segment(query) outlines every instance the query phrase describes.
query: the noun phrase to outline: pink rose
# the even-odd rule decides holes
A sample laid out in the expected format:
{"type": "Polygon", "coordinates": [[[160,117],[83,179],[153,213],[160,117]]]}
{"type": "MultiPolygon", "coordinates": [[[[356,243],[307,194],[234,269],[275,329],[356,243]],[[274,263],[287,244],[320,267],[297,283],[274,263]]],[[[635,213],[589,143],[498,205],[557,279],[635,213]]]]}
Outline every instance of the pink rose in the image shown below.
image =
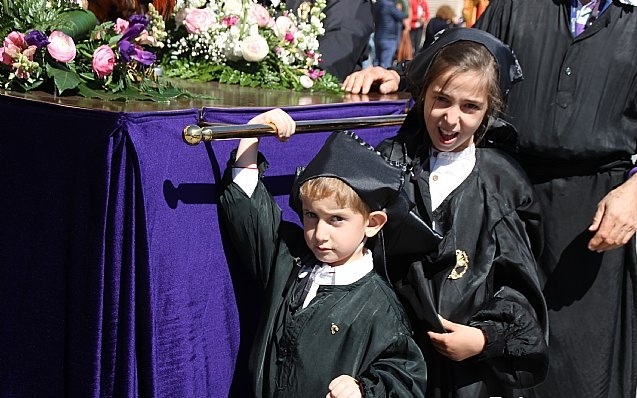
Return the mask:
{"type": "Polygon", "coordinates": [[[129,21],[121,19],[122,18],[117,18],[116,22],[113,28],[117,34],[122,34],[128,29],[129,25],[129,21]]]}
{"type": "Polygon", "coordinates": [[[13,63],[13,58],[9,51],[8,51],[6,47],[2,47],[1,49],[0,47],[0,60],[3,64],[11,66],[13,63]]]}
{"type": "Polygon", "coordinates": [[[243,57],[246,61],[251,62],[258,62],[264,59],[267,55],[269,51],[268,44],[265,38],[259,35],[252,35],[247,37],[243,40],[241,48],[243,57]]]}
{"type": "Polygon", "coordinates": [[[112,49],[107,45],[102,45],[95,50],[93,54],[92,65],[93,70],[99,78],[103,78],[110,75],[113,71],[115,63],[115,55],[112,49]]]}
{"type": "Polygon", "coordinates": [[[12,31],[5,39],[4,42],[4,46],[13,45],[19,48],[23,48],[26,47],[25,34],[16,31],[12,31]]]}
{"type": "Polygon", "coordinates": [[[60,31],[55,31],[50,34],[49,39],[49,43],[47,47],[49,54],[57,61],[65,63],[73,61],[76,55],[76,48],[73,40],[71,37],[60,31]]]}
{"type": "Polygon", "coordinates": [[[15,31],[13,31],[5,38],[4,42],[4,46],[7,47],[11,45],[21,49],[26,47],[25,35],[22,33],[15,31]]]}
{"type": "Polygon", "coordinates": [[[188,32],[196,34],[200,34],[208,30],[214,23],[214,18],[215,16],[212,10],[206,8],[204,9],[196,9],[198,8],[190,10],[186,16],[184,23],[188,32]]]}
{"type": "Polygon", "coordinates": [[[259,4],[253,4],[249,11],[249,17],[255,21],[259,27],[263,27],[268,26],[271,18],[269,13],[266,8],[259,4]]]}

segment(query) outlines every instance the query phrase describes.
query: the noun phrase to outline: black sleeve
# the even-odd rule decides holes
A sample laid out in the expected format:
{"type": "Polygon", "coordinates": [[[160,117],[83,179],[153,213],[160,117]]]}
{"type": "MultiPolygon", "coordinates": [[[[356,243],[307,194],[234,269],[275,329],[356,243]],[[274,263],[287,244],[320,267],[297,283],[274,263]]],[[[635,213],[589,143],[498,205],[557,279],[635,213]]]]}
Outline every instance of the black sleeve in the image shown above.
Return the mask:
{"type": "Polygon", "coordinates": [[[546,304],[541,291],[536,265],[526,234],[524,225],[514,211],[495,227],[498,244],[497,254],[492,266],[492,281],[496,293],[472,317],[469,324],[482,330],[486,336],[487,344],[480,357],[488,362],[497,377],[505,384],[515,388],[530,388],[540,383],[545,379],[548,369],[548,318],[546,304]]]}
{"type": "Polygon", "coordinates": [[[363,397],[383,397],[390,396],[401,397],[424,398],[427,384],[426,367],[420,350],[412,338],[405,334],[400,334],[388,345],[370,367],[357,378],[364,392],[363,397]]]}
{"type": "Polygon", "coordinates": [[[511,0],[491,0],[484,12],[472,27],[486,31],[490,33],[504,42],[508,43],[506,35],[509,30],[509,24],[511,14],[511,10],[514,5],[511,0]]]}
{"type": "Polygon", "coordinates": [[[231,166],[234,162],[235,151],[232,155],[220,186],[218,210],[222,233],[226,234],[252,278],[257,281],[264,287],[268,284],[273,268],[274,260],[276,256],[276,244],[282,219],[282,212],[262,182],[261,177],[267,166],[265,159],[259,153],[259,163],[260,175],[258,184],[250,198],[232,179],[231,166]]]}
{"type": "Polygon", "coordinates": [[[325,34],[319,39],[322,56],[321,67],[343,81],[347,76],[359,68],[366,53],[369,39],[374,27],[370,0],[328,0],[324,11],[326,16],[324,22],[325,34]]]}
{"type": "Polygon", "coordinates": [[[508,287],[503,287],[482,309],[473,316],[469,325],[481,329],[485,335],[487,344],[480,358],[488,362],[497,378],[507,385],[514,388],[529,388],[537,385],[544,381],[548,371],[548,348],[543,330],[535,316],[535,312],[528,302],[521,293],[508,287]]]}

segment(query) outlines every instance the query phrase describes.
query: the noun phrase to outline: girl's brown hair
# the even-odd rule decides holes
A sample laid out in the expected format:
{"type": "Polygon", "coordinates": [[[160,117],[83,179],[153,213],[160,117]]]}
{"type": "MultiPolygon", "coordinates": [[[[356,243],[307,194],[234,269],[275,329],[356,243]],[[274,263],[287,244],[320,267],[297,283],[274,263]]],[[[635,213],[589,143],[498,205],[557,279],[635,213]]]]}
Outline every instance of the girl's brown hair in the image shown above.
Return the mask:
{"type": "Polygon", "coordinates": [[[447,75],[447,80],[443,85],[443,89],[454,78],[461,73],[470,72],[479,72],[482,76],[481,80],[487,93],[487,111],[479,129],[475,132],[475,141],[477,145],[484,136],[491,120],[502,111],[504,104],[499,83],[499,70],[495,59],[486,47],[476,42],[463,40],[450,44],[442,48],[433,60],[424,77],[418,105],[421,110],[424,105],[424,98],[427,88],[436,80],[442,76],[447,75]]]}
{"type": "Polygon", "coordinates": [[[338,205],[344,208],[350,208],[367,218],[371,212],[370,208],[351,187],[338,178],[328,177],[317,177],[307,181],[300,186],[299,193],[300,198],[311,201],[334,197],[338,205]]]}

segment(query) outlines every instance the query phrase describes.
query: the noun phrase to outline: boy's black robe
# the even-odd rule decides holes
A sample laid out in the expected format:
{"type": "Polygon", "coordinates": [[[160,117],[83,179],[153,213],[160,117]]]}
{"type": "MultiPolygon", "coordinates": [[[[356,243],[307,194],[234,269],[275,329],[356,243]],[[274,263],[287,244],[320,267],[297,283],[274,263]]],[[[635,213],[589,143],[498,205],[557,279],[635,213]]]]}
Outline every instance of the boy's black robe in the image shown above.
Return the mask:
{"type": "Polygon", "coordinates": [[[325,398],[331,380],[342,374],[350,375],[359,380],[366,397],[423,397],[426,386],[426,366],[421,352],[411,336],[409,324],[401,305],[391,288],[374,270],[352,285],[338,286],[321,286],[316,296],[305,309],[301,309],[300,284],[306,280],[296,277],[304,266],[312,266],[316,262],[304,241],[301,227],[281,220],[281,211],[261,181],[250,198],[230,178],[226,172],[220,197],[219,207],[223,228],[236,248],[244,269],[255,277],[265,291],[264,302],[253,303],[263,308],[261,319],[252,348],[249,363],[255,397],[325,398]]]}
{"type": "Polygon", "coordinates": [[[398,291],[413,312],[415,335],[428,361],[428,397],[464,397],[471,398],[525,395],[513,390],[528,388],[543,381],[548,367],[547,328],[547,311],[541,291],[531,243],[526,230],[538,231],[537,209],[530,185],[518,165],[498,149],[476,148],[476,166],[469,176],[432,213],[429,191],[428,146],[418,142],[427,133],[415,126],[409,127],[414,111],[397,138],[379,144],[379,150],[394,160],[413,162],[414,175],[407,187],[409,196],[417,203],[420,214],[426,220],[434,220],[444,236],[437,256],[425,258],[414,256],[389,257],[389,271],[398,291]],[[416,321],[420,307],[432,305],[439,314],[450,321],[482,329],[488,341],[483,354],[458,362],[452,361],[434,351],[425,332],[435,328],[425,320],[416,321]]]}

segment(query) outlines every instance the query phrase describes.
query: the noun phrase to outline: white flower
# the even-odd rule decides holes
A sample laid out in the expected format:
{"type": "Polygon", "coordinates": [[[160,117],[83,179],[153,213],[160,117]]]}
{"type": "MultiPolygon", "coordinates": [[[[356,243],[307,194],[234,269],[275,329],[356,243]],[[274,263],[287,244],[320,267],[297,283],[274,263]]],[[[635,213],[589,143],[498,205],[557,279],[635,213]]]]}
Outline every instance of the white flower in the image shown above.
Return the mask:
{"type": "Polygon", "coordinates": [[[258,0],[177,0],[173,17],[180,32],[186,33],[185,37],[167,38],[167,45],[171,59],[180,61],[179,69],[188,70],[189,66],[200,63],[221,65],[228,68],[230,60],[234,63],[260,62],[269,57],[273,57],[273,62],[295,74],[299,82],[296,87],[312,88],[315,82],[308,76],[302,76],[306,70],[315,68],[321,55],[317,40],[324,31],[322,22],[325,17],[323,10],[326,6],[326,0],[314,0],[308,14],[307,5],[304,10],[305,18],[299,16],[292,12],[286,13],[275,19],[271,15],[280,14],[287,3],[277,0],[272,0],[269,6],[260,6],[258,0]],[[197,8],[201,9],[188,18],[185,17],[197,8]]]}
{"type": "Polygon", "coordinates": [[[203,7],[206,3],[207,0],[190,0],[189,5],[190,7],[194,8],[198,8],[203,7]]]}
{"type": "Polygon", "coordinates": [[[285,16],[281,16],[276,19],[275,24],[275,33],[279,39],[285,38],[286,32],[290,32],[294,33],[297,29],[293,21],[289,18],[285,16]]]}
{"type": "Polygon", "coordinates": [[[266,39],[259,35],[252,35],[245,38],[242,43],[242,55],[245,60],[249,62],[258,62],[262,60],[266,57],[269,52],[268,44],[266,39]]]}
{"type": "Polygon", "coordinates": [[[224,4],[223,10],[225,14],[230,15],[235,15],[240,16],[242,15],[243,5],[241,0],[227,0],[224,4]]]}
{"type": "Polygon", "coordinates": [[[299,79],[300,84],[305,88],[308,89],[312,87],[314,83],[310,77],[306,75],[302,75],[299,79]]]}

